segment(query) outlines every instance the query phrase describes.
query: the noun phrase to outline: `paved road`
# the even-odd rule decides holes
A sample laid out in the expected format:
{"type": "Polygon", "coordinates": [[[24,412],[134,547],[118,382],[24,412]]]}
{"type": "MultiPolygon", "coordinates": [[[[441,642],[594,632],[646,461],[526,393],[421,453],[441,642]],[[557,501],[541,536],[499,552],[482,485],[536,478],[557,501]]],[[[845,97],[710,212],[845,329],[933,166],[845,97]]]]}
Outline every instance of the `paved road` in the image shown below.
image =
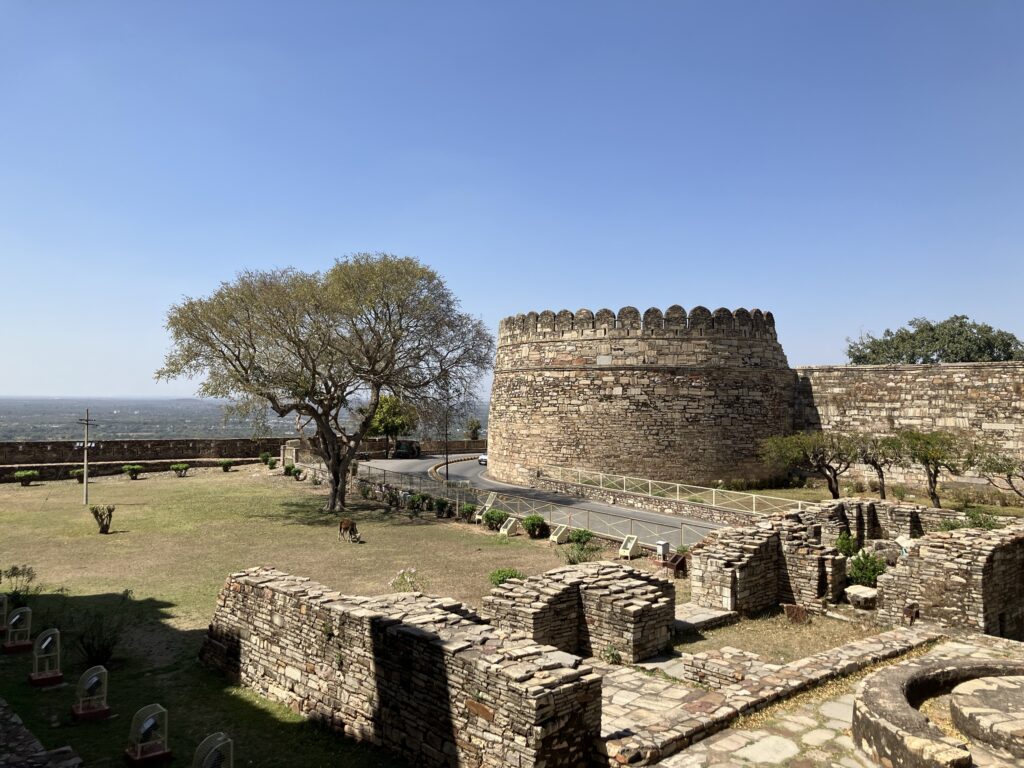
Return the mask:
{"type": "MultiPolygon", "coordinates": [[[[584,527],[615,538],[621,538],[631,533],[637,535],[642,543],[650,544],[659,539],[668,541],[674,548],[682,542],[691,546],[719,524],[686,517],[619,507],[579,498],[536,489],[502,483],[489,478],[484,467],[473,461],[453,461],[449,466],[449,480],[463,481],[473,488],[514,496],[558,506],[559,510],[551,510],[548,516],[552,524],[566,524],[576,527],[584,527]]],[[[425,477],[431,467],[442,461],[443,457],[432,456],[418,459],[386,460],[374,460],[363,464],[378,469],[425,477]]]]}

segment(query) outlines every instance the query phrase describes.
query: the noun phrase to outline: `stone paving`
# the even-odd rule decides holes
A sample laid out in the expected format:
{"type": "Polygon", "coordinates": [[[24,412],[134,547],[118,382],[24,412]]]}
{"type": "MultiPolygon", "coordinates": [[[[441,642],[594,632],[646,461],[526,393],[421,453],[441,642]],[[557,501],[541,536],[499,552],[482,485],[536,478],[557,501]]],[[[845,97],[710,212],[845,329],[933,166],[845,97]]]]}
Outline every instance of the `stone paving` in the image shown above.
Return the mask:
{"type": "Polygon", "coordinates": [[[713,628],[725,625],[737,621],[740,615],[736,612],[702,606],[692,602],[678,603],[675,608],[675,619],[673,627],[676,634],[684,634],[713,628]]]}
{"type": "Polygon", "coordinates": [[[80,768],[82,762],[70,748],[65,747],[47,751],[39,741],[23,723],[20,717],[12,711],[6,700],[0,698],[0,768],[80,768]]]}
{"type": "Polygon", "coordinates": [[[1009,755],[1024,760],[1024,677],[1018,676],[975,679],[961,684],[952,691],[951,704],[953,719],[960,731],[994,749],[997,754],[1004,751],[1009,755]]]}

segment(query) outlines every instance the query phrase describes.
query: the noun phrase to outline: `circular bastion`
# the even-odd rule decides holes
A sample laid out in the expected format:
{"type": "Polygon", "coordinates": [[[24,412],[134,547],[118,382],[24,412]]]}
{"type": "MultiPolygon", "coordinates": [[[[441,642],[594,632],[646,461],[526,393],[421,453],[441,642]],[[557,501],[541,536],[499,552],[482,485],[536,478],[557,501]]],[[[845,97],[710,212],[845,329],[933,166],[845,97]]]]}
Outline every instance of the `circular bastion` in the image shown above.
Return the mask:
{"type": "Polygon", "coordinates": [[[699,305],[688,312],[676,304],[666,310],[625,307],[616,314],[609,309],[531,313],[507,317],[500,323],[488,428],[489,474],[497,480],[524,483],[546,464],[703,485],[739,478],[754,479],[767,474],[757,458],[758,443],[766,437],[791,432],[796,378],[777,339],[771,312],[719,309],[713,312],[699,305]]]}

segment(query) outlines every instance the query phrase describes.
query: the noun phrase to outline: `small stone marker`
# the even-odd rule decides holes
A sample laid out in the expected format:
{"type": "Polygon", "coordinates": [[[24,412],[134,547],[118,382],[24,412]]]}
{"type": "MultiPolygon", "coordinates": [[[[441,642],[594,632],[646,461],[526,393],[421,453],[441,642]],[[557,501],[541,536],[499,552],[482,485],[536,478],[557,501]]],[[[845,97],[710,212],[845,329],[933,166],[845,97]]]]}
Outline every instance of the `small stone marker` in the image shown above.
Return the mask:
{"type": "Polygon", "coordinates": [[[617,554],[620,558],[631,559],[640,555],[641,549],[638,541],[638,537],[634,535],[625,536],[617,554]]]}
{"type": "Polygon", "coordinates": [[[550,535],[549,540],[557,544],[564,544],[568,539],[569,533],[569,529],[567,525],[557,525],[550,535]]]}
{"type": "Polygon", "coordinates": [[[519,532],[519,522],[517,518],[513,517],[509,517],[502,525],[499,531],[499,535],[510,536],[517,535],[519,532]]]}
{"type": "Polygon", "coordinates": [[[38,687],[47,687],[63,683],[63,674],[60,668],[60,633],[58,629],[52,628],[42,632],[37,636],[33,645],[33,670],[29,675],[29,680],[32,685],[38,687]]]}
{"type": "Polygon", "coordinates": [[[129,743],[125,750],[125,758],[130,765],[149,765],[169,762],[172,757],[168,742],[168,713],[160,704],[152,704],[139,709],[133,717],[129,734],[129,743]]]}
{"type": "Polygon", "coordinates": [[[198,747],[193,759],[192,768],[233,768],[233,742],[224,732],[217,732],[205,738],[198,747]]]}
{"type": "Polygon", "coordinates": [[[32,612],[30,608],[24,607],[14,610],[9,614],[7,622],[7,634],[6,641],[2,647],[3,653],[10,654],[30,651],[33,645],[30,639],[31,635],[31,620],[32,612]]]}
{"type": "Polygon", "coordinates": [[[857,609],[866,610],[875,610],[877,598],[877,589],[860,585],[853,585],[845,589],[845,593],[850,605],[857,609]]]}
{"type": "Polygon", "coordinates": [[[107,704],[108,676],[107,670],[102,666],[95,666],[85,670],[78,683],[76,693],[76,701],[72,706],[72,713],[75,720],[84,722],[102,720],[110,716],[111,710],[107,704]]]}
{"type": "Polygon", "coordinates": [[[496,500],[497,494],[496,492],[491,492],[486,499],[483,505],[479,508],[477,510],[474,516],[474,523],[482,523],[483,515],[490,510],[496,500]]]}

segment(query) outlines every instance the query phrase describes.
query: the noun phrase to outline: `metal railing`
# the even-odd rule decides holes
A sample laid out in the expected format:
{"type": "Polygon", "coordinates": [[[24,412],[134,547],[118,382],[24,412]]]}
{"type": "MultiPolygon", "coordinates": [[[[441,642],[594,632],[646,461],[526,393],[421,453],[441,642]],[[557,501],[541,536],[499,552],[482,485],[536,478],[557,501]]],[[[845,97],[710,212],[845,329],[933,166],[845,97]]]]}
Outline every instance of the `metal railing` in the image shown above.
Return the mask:
{"type": "Polygon", "coordinates": [[[802,511],[808,502],[766,495],[654,480],[581,469],[574,469],[550,465],[541,465],[541,477],[557,481],[621,492],[704,505],[726,510],[759,514],[769,514],[797,509],[802,511]]]}
{"type": "MultiPolygon", "coordinates": [[[[528,515],[541,515],[551,526],[566,525],[572,528],[585,528],[604,538],[618,540],[634,534],[645,548],[653,549],[656,541],[667,541],[673,548],[696,543],[717,527],[711,524],[704,525],[694,521],[666,523],[613,512],[561,505],[511,493],[496,493],[491,508],[503,511],[520,519],[528,515]]],[[[360,464],[358,477],[372,483],[417,493],[429,493],[435,497],[441,496],[458,505],[469,502],[480,507],[493,491],[467,487],[461,483],[447,483],[423,476],[397,472],[360,464]]]]}

